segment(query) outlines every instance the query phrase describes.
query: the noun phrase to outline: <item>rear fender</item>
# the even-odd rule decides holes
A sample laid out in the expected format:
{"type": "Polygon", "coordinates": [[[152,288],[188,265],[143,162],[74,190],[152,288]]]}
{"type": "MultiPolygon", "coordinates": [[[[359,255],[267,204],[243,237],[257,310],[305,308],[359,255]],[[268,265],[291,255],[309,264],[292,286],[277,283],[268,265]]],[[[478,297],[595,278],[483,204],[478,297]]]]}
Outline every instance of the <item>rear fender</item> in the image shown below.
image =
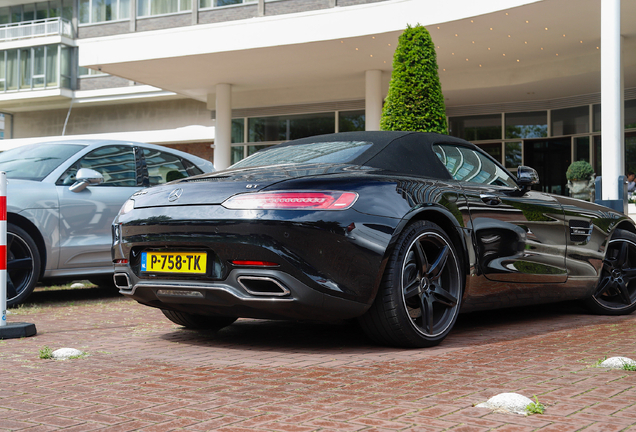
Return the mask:
{"type": "Polygon", "coordinates": [[[434,223],[441,227],[451,239],[457,250],[460,257],[461,265],[465,275],[467,275],[469,270],[470,264],[469,253],[470,235],[469,231],[462,227],[459,222],[457,217],[449,210],[441,205],[430,204],[428,205],[421,205],[414,208],[401,220],[396,229],[386,250],[383,262],[386,262],[393,252],[401,234],[410,223],[421,220],[426,220],[434,223]]]}

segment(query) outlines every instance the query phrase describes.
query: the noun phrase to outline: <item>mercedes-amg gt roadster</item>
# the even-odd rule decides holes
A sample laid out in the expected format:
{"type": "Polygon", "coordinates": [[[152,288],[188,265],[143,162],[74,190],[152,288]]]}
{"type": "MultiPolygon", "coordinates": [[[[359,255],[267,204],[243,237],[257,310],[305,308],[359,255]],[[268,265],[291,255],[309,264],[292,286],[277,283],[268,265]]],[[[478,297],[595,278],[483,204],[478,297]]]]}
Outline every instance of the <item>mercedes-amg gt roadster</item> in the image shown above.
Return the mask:
{"type": "Polygon", "coordinates": [[[222,171],[190,177],[136,192],[124,205],[113,224],[114,279],[121,292],[143,304],[161,309],[167,318],[184,327],[220,329],[241,317],[284,319],[337,320],[357,318],[365,332],[378,343],[406,347],[425,347],[440,343],[450,332],[460,312],[579,299],[595,314],[627,315],[636,309],[636,228],[626,215],[592,203],[531,190],[539,181],[536,170],[520,165],[516,177],[478,147],[463,140],[439,134],[408,132],[349,132],[305,138],[267,148],[222,171]]]}

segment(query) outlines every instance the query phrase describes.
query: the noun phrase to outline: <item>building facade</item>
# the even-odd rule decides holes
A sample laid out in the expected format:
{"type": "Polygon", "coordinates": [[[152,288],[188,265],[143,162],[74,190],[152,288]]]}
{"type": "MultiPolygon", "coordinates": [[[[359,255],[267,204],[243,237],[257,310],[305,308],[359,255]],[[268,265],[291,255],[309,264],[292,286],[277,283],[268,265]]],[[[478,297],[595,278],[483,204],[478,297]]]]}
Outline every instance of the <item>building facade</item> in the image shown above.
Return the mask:
{"type": "MultiPolygon", "coordinates": [[[[428,0],[54,0],[44,1],[4,0],[0,9],[0,127],[1,149],[51,137],[109,134],[181,148],[214,161],[221,169],[260,149],[290,139],[338,131],[377,129],[391,74],[394,50],[399,36],[407,25],[425,24],[436,44],[442,89],[445,96],[450,134],[475,142],[513,171],[522,163],[537,168],[545,191],[566,194],[564,173],[571,161],[583,159],[591,162],[598,174],[602,174],[601,81],[601,16],[605,0],[577,0],[577,13],[573,16],[571,0],[506,0],[433,2],[428,0]]],[[[622,79],[625,170],[636,171],[636,25],[628,17],[636,15],[636,2],[623,0],[621,6],[622,79]]]]}

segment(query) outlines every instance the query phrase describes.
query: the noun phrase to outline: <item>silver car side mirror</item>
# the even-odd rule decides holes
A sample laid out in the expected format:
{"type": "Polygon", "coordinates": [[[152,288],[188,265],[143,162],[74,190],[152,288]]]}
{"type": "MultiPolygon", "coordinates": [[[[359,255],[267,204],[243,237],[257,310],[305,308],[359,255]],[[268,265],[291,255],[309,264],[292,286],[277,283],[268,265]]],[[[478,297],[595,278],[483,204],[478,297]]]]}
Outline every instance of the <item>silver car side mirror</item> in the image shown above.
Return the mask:
{"type": "Polygon", "coordinates": [[[98,172],[92,169],[86,168],[82,168],[78,170],[76,176],[76,180],[74,184],[69,187],[71,192],[79,192],[85,189],[89,185],[95,185],[100,184],[104,182],[104,177],[98,172]]]}

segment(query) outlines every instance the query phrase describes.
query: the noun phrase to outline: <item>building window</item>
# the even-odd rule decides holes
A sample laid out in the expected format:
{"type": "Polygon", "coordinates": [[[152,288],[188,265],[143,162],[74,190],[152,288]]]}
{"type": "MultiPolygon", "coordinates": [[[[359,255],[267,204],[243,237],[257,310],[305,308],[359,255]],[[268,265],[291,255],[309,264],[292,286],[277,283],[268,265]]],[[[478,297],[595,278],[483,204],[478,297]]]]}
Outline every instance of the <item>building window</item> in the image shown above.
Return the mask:
{"type": "Polygon", "coordinates": [[[505,142],[505,149],[504,160],[506,168],[512,170],[516,170],[518,166],[522,165],[522,142],[505,142]]]}
{"type": "Polygon", "coordinates": [[[23,90],[30,90],[55,87],[71,88],[71,48],[64,45],[49,45],[0,51],[0,92],[23,90]]]}
{"type": "Polygon", "coordinates": [[[333,112],[329,113],[280,116],[276,116],[257,118],[250,118],[248,121],[248,142],[286,141],[311,136],[335,132],[335,117],[333,112]]]}
{"type": "Polygon", "coordinates": [[[453,117],[449,119],[449,125],[450,127],[449,134],[453,136],[465,139],[469,141],[489,140],[502,138],[502,119],[500,114],[492,115],[469,116],[461,117],[453,117]]]}
{"type": "Polygon", "coordinates": [[[80,24],[88,24],[111,21],[128,19],[130,16],[130,0],[80,0],[79,7],[79,18],[80,24]]]}
{"type": "Polygon", "coordinates": [[[552,110],[551,114],[552,132],[552,136],[573,135],[573,134],[588,133],[589,131],[589,105],[563,109],[552,110]]]}
{"type": "Polygon", "coordinates": [[[593,132],[600,132],[601,130],[601,106],[600,104],[596,104],[594,105],[593,106],[593,132]]]}
{"type": "Polygon", "coordinates": [[[84,67],[79,67],[78,70],[78,77],[84,78],[96,76],[105,76],[109,74],[107,74],[101,71],[91,69],[84,67]]]}
{"type": "Polygon", "coordinates": [[[72,20],[73,0],[52,0],[48,1],[42,1],[35,3],[29,3],[8,7],[0,7],[0,25],[14,23],[60,17],[70,20],[72,20]]]}
{"type": "Polygon", "coordinates": [[[536,112],[529,112],[505,114],[505,138],[510,139],[547,137],[547,111],[538,111],[536,112]]]}
{"type": "Polygon", "coordinates": [[[204,9],[202,8],[207,8],[220,7],[241,4],[250,3],[254,3],[259,0],[199,0],[199,8],[204,9]]]}
{"type": "Polygon", "coordinates": [[[624,107],[624,111],[625,129],[631,129],[636,128],[636,99],[632,100],[625,101],[624,107]]]}
{"type": "Polygon", "coordinates": [[[342,111],[338,113],[338,132],[363,131],[365,130],[365,110],[360,110],[358,111],[342,111]]]}
{"type": "Polygon", "coordinates": [[[192,9],[192,0],[138,0],[138,11],[137,13],[139,17],[159,15],[182,12],[189,11],[192,9]]]}
{"type": "Polygon", "coordinates": [[[363,109],[353,111],[340,111],[321,113],[245,118],[236,118],[232,120],[232,147],[231,160],[232,164],[262,149],[285,141],[317,135],[337,132],[360,131],[365,131],[365,113],[363,109]],[[246,145],[250,143],[264,143],[256,144],[246,145]]]}
{"type": "Polygon", "coordinates": [[[12,117],[10,114],[0,113],[0,140],[4,139],[8,139],[12,138],[11,125],[12,117]]]}

